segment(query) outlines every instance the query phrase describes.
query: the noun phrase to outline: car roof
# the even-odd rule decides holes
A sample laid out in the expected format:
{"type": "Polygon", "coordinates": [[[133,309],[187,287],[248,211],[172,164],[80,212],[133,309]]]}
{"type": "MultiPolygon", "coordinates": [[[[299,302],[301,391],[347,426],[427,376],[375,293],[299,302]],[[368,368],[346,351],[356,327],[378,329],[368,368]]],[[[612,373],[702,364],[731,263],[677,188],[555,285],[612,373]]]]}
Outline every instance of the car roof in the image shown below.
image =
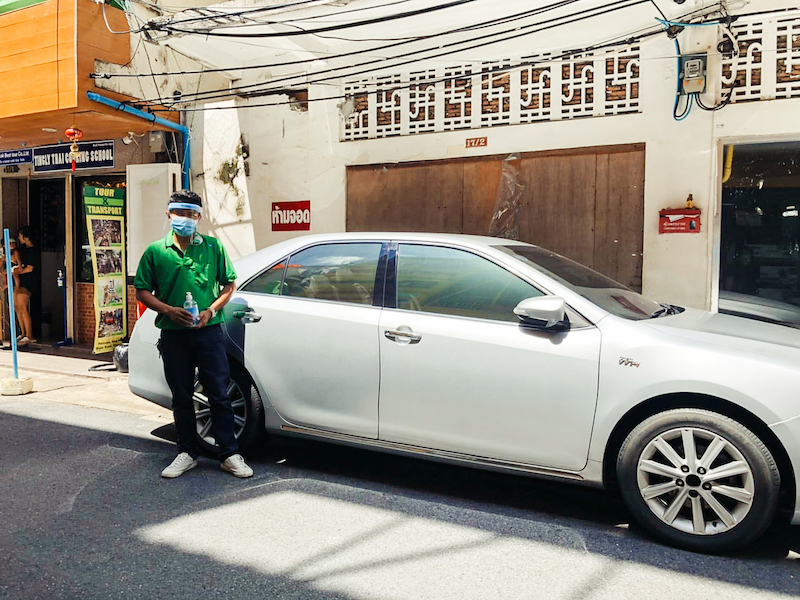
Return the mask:
{"type": "Polygon", "coordinates": [[[409,232],[386,231],[378,231],[374,232],[347,232],[312,234],[290,238],[296,243],[302,240],[309,243],[325,241],[387,239],[399,239],[415,241],[446,242],[474,244],[483,246],[500,245],[531,245],[526,243],[511,239],[467,234],[447,233],[409,232]]]}

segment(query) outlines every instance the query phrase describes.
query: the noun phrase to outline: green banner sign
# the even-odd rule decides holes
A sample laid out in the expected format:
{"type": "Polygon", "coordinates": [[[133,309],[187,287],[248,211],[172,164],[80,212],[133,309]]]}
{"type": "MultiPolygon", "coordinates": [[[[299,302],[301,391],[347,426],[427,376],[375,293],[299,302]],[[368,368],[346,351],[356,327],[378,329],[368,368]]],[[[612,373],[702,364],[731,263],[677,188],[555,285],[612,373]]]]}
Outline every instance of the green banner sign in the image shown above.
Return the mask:
{"type": "Polygon", "coordinates": [[[127,334],[127,300],[125,242],[125,206],[124,189],[97,187],[86,185],[83,189],[84,200],[94,276],[94,304],[96,321],[93,353],[103,353],[111,351],[115,346],[120,344],[127,334]]]}
{"type": "Polygon", "coordinates": [[[9,12],[25,8],[45,2],[47,0],[0,0],[0,14],[9,12]]]}

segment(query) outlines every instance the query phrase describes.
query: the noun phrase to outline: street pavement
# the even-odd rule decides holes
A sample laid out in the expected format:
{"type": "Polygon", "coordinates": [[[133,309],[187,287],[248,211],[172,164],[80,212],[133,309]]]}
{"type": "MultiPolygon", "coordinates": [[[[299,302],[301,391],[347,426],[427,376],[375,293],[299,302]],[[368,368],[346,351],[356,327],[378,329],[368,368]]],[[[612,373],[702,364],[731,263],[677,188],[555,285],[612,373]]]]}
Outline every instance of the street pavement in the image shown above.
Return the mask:
{"type": "MultiPolygon", "coordinates": [[[[800,596],[800,528],[780,525],[756,546],[728,557],[705,556],[673,549],[652,541],[634,526],[616,496],[607,492],[305,441],[275,440],[248,458],[256,475],[241,481],[220,470],[216,461],[202,457],[199,467],[172,481],[158,475],[175,454],[170,413],[129,393],[125,376],[112,370],[89,371],[98,361],[21,354],[21,374],[34,378],[34,392],[24,396],[0,396],[0,435],[4,450],[0,475],[0,598],[187,598],[334,600],[601,599],[776,599],[800,596]]],[[[0,378],[9,376],[10,356],[0,356],[0,378]]]]}

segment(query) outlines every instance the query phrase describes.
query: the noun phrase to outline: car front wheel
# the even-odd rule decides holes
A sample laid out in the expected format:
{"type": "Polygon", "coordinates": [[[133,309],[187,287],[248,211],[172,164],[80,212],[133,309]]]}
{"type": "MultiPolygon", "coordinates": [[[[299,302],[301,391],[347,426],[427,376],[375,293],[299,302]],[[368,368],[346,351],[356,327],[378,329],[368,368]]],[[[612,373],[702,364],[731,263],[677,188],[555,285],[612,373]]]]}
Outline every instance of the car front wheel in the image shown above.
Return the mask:
{"type": "Polygon", "coordinates": [[[776,513],[781,476],[770,451],[756,435],[737,421],[713,412],[699,409],[680,409],[659,413],[645,420],[632,430],[622,445],[617,460],[617,474],[623,499],[637,521],[655,536],[674,546],[700,552],[726,552],[750,543],[764,533],[776,513]]]}
{"type": "MultiPolygon", "coordinates": [[[[227,389],[228,398],[230,399],[234,414],[234,431],[240,451],[246,451],[252,448],[258,443],[262,436],[264,428],[264,418],[263,407],[259,393],[246,371],[237,365],[231,364],[231,377],[227,389]]],[[[208,453],[214,454],[219,450],[212,431],[212,419],[209,400],[205,392],[201,381],[196,378],[193,398],[195,410],[198,438],[201,448],[208,453]]]]}

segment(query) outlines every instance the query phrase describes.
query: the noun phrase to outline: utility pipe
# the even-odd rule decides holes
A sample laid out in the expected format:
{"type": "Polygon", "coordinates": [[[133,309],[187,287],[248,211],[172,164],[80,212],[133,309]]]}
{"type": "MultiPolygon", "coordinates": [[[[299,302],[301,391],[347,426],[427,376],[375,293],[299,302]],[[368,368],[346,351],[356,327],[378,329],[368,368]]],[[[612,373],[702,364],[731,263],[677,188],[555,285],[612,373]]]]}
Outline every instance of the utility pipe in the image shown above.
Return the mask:
{"type": "Polygon", "coordinates": [[[734,150],[734,145],[730,145],[726,147],[724,166],[722,181],[723,184],[727,182],[730,178],[732,173],[732,166],[734,150]]]}
{"type": "Polygon", "coordinates": [[[3,229],[3,240],[5,251],[5,259],[7,282],[8,302],[10,321],[10,332],[13,361],[13,369],[14,379],[18,380],[18,372],[17,349],[15,312],[14,299],[14,281],[12,271],[10,247],[9,234],[9,228],[3,229]]]}
{"type": "Polygon", "coordinates": [[[182,133],[183,137],[183,164],[181,165],[182,177],[182,184],[184,189],[190,189],[189,167],[190,161],[189,138],[189,130],[186,126],[158,117],[153,114],[140,110],[118,101],[103,96],[91,91],[87,91],[87,98],[91,100],[127,113],[151,122],[155,123],[182,133]]]}

